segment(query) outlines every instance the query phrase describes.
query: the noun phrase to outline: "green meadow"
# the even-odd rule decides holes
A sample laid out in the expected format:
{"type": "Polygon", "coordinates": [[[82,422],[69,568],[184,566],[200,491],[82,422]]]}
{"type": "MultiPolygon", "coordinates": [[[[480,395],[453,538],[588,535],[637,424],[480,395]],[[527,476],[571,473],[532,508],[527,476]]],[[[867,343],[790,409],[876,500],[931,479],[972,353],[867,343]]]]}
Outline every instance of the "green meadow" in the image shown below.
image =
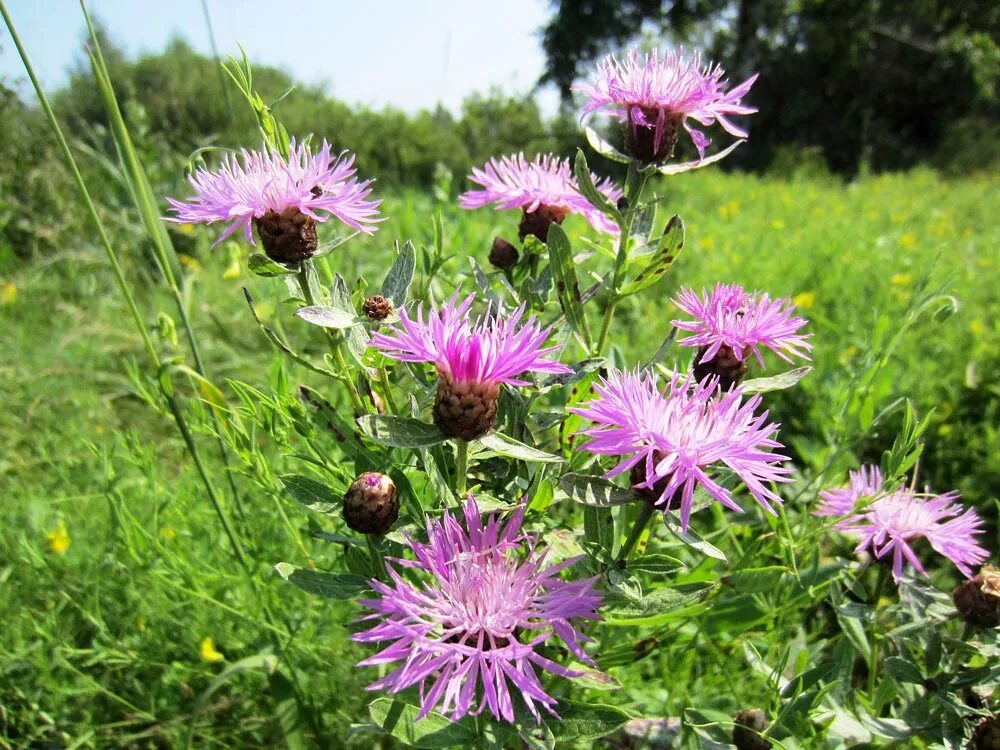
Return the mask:
{"type": "MultiPolygon", "coordinates": [[[[229,747],[294,745],[299,731],[333,746],[392,747],[392,741],[350,731],[366,719],[368,673],[353,666],[363,656],[344,628],[360,610],[297,592],[272,572],[276,561],[323,567],[333,544],[313,532],[329,531],[280,490],[279,474],[302,471],[305,448],[336,453],[336,436],[318,420],[310,430],[276,417],[268,400],[309,385],[337,412],[350,412],[323,379],[291,363],[265,338],[251,317],[243,290],[248,290],[263,321],[304,355],[320,360],[323,340],[283,307],[284,280],[251,275],[243,242],[229,241],[212,250],[212,229],[171,226],[185,299],[212,384],[177,381],[203,454],[216,476],[222,476],[209,412],[240,423],[257,448],[233,459],[232,479],[243,505],[235,526],[245,545],[250,577],[235,562],[151,373],[103,255],[68,183],[44,205],[5,208],[3,216],[56,249],[5,248],[0,267],[0,488],[0,656],[0,747],[229,747]],[[294,689],[311,703],[310,725],[296,729],[288,719],[294,689]],[[276,641],[293,669],[275,669],[269,653],[276,641]]],[[[678,281],[697,287],[727,280],[795,299],[813,334],[813,370],[796,386],[767,401],[804,480],[791,505],[806,513],[819,485],[837,483],[860,461],[876,461],[892,444],[909,398],[921,418],[932,411],[917,480],[940,492],[956,488],[991,521],[985,546],[997,549],[996,499],[1000,491],[1000,249],[1000,179],[986,174],[948,180],[928,170],[860,177],[847,184],[806,170],[783,178],[743,176],[708,170],[657,183],[659,221],[676,212],[686,221],[686,246],[670,276],[618,308],[612,356],[623,365],[650,357],[669,332],[678,281]],[[887,360],[870,378],[873,351],[887,360]]],[[[391,262],[393,240],[433,245],[435,217],[440,215],[448,277],[464,279],[463,290],[476,290],[472,260],[484,269],[493,236],[516,236],[516,213],[459,211],[451,195],[392,191],[383,195],[386,221],[373,238],[354,238],[326,257],[350,285],[378,284],[391,262]]],[[[161,358],[187,358],[185,337],[119,178],[109,161],[105,181],[92,187],[161,358]]],[[[613,701],[677,716],[704,687],[691,660],[668,661],[671,685],[632,679],[613,701]]],[[[718,676],[744,662],[736,642],[718,648],[718,676]]],[[[187,194],[180,173],[155,185],[160,196],[187,194]]],[[[586,233],[584,220],[572,216],[566,224],[572,238],[586,233]]],[[[763,376],[788,369],[772,358],[763,376]]],[[[598,262],[580,257],[583,277],[598,262]]]]}

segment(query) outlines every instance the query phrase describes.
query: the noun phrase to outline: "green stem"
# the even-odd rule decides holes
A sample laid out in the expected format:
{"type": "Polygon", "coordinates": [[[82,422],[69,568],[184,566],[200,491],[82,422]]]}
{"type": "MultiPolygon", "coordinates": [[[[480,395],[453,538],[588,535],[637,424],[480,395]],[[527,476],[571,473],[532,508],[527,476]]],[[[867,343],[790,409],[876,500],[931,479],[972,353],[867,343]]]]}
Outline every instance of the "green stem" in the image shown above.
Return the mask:
{"type": "Polygon", "coordinates": [[[460,504],[464,501],[467,491],[468,453],[468,442],[462,439],[456,438],[455,442],[456,448],[456,494],[460,504]]]}
{"type": "Polygon", "coordinates": [[[880,656],[880,643],[878,631],[878,605],[889,576],[890,570],[887,564],[878,564],[879,570],[877,581],[869,603],[873,610],[872,615],[872,623],[870,637],[870,645],[871,655],[868,672],[868,695],[870,701],[874,707],[878,663],[880,656]]]}
{"type": "Polygon", "coordinates": [[[643,533],[653,517],[656,510],[652,504],[647,502],[640,502],[639,507],[638,514],[629,535],[621,549],[617,558],[619,562],[627,559],[642,536],[643,533]]]}
{"type": "Polygon", "coordinates": [[[384,364],[379,366],[379,374],[383,392],[390,410],[391,414],[399,414],[399,409],[392,391],[392,388],[387,369],[384,364]]]}
{"type": "MultiPolygon", "coordinates": [[[[636,185],[634,195],[627,195],[629,207],[625,214],[623,225],[620,229],[618,248],[613,271],[610,295],[603,319],[600,332],[594,352],[594,356],[600,356],[605,347],[610,330],[616,306],[620,299],[619,294],[628,257],[629,243],[635,219],[638,213],[641,198],[649,178],[647,174],[638,171],[638,176],[630,175],[625,184],[631,184],[634,180],[636,185]]],[[[630,173],[637,169],[634,161],[629,166],[630,173]]]]}
{"type": "Polygon", "coordinates": [[[365,535],[368,550],[371,560],[378,572],[378,578],[383,581],[388,580],[388,574],[384,557],[384,553],[380,544],[376,544],[374,535],[370,534],[365,535]]]}
{"type": "MultiPolygon", "coordinates": [[[[353,404],[356,410],[363,414],[369,411],[351,376],[351,370],[343,354],[341,345],[343,337],[327,329],[325,330],[330,350],[336,361],[339,369],[342,382],[347,386],[353,404]]],[[[309,284],[309,260],[301,261],[297,276],[304,300],[308,306],[314,306],[316,303],[309,284]]]]}

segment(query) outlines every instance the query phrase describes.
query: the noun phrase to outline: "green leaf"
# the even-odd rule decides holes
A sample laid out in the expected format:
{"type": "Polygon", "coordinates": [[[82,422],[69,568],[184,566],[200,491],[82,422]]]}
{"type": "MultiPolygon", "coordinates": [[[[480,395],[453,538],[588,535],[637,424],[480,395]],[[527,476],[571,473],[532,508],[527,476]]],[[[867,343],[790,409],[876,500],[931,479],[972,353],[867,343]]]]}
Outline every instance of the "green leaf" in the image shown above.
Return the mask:
{"type": "Polygon", "coordinates": [[[360,417],[357,421],[362,432],[375,441],[388,446],[403,448],[426,448],[443,442],[447,436],[435,425],[426,423],[414,418],[389,416],[371,414],[360,417]]]}
{"type": "Polygon", "coordinates": [[[660,280],[670,268],[684,247],[685,231],[684,223],[677,214],[668,221],[656,250],[642,270],[620,290],[621,297],[634,294],[650,286],[660,280]]]}
{"type": "Polygon", "coordinates": [[[703,539],[695,532],[690,529],[684,530],[679,521],[672,512],[664,512],[663,516],[664,524],[669,531],[683,543],[712,558],[727,562],[725,554],[713,545],[703,539]]]}
{"type": "Polygon", "coordinates": [[[761,393],[785,389],[792,387],[800,381],[813,369],[809,365],[788,371],[775,376],[747,380],[741,384],[740,390],[747,394],[761,393]]]}
{"type": "Polygon", "coordinates": [[[584,538],[586,542],[597,547],[605,556],[609,557],[612,551],[614,538],[614,521],[610,507],[585,505],[583,510],[584,522],[584,538]]]}
{"type": "Polygon", "coordinates": [[[639,501],[639,497],[633,490],[621,487],[613,482],[599,477],[573,473],[567,473],[559,479],[560,488],[573,500],[584,505],[599,507],[617,506],[639,501]]]}
{"type": "Polygon", "coordinates": [[[577,381],[585,376],[606,366],[608,361],[602,357],[595,357],[586,359],[569,365],[572,371],[568,373],[561,373],[548,376],[542,380],[541,385],[542,388],[567,385],[577,381]]]}
{"type": "MultiPolygon", "coordinates": [[[[356,313],[349,290],[342,276],[338,272],[330,289],[330,304],[353,317],[356,313]]],[[[363,326],[352,326],[344,330],[344,336],[348,346],[348,350],[356,361],[360,363],[368,345],[368,336],[363,326]]]]}
{"type": "Polygon", "coordinates": [[[918,667],[909,660],[899,657],[888,657],[885,661],[884,665],[887,672],[898,681],[917,684],[922,684],[924,679],[918,667]]]}
{"type": "Polygon", "coordinates": [[[320,327],[335,329],[346,329],[357,325],[361,322],[353,313],[329,306],[305,306],[296,311],[296,315],[307,322],[320,327]]]}
{"type": "Polygon", "coordinates": [[[539,463],[558,463],[563,461],[560,457],[537,449],[515,440],[499,433],[494,432],[486,435],[478,440],[481,446],[496,454],[524,461],[539,463]]]}
{"type": "Polygon", "coordinates": [[[640,601],[623,600],[607,603],[603,612],[607,625],[660,625],[674,618],[683,611],[702,602],[718,586],[713,584],[686,590],[665,587],[653,590],[645,595],[640,601]]]}
{"type": "Polygon", "coordinates": [[[408,291],[414,276],[416,265],[416,254],[412,242],[407,241],[400,249],[397,245],[397,256],[395,261],[387,274],[380,290],[380,294],[390,300],[395,308],[400,308],[405,303],[408,291]]]}
{"type": "Polygon", "coordinates": [[[580,337],[586,349],[590,349],[590,331],[581,300],[581,295],[570,243],[568,238],[561,226],[554,223],[549,228],[547,243],[549,251],[550,264],[559,302],[567,321],[580,337]]]}
{"type": "Polygon", "coordinates": [[[572,739],[585,741],[599,739],[617,730],[631,718],[629,714],[617,707],[607,705],[583,703],[561,700],[556,708],[559,718],[546,722],[557,741],[564,742],[572,739]]]}
{"type": "Polygon", "coordinates": [[[307,477],[298,475],[284,475],[279,478],[285,490],[297,501],[313,511],[326,514],[332,514],[340,510],[342,503],[342,498],[323,483],[307,477]]]}
{"type": "Polygon", "coordinates": [[[725,582],[731,585],[740,594],[774,591],[784,575],[790,570],[783,566],[766,566],[758,568],[748,568],[735,571],[725,578],[725,582]]]}
{"type": "Polygon", "coordinates": [[[276,572],[284,579],[305,592],[327,598],[341,600],[351,599],[369,588],[366,579],[360,576],[348,573],[329,573],[304,569],[289,563],[281,562],[274,566],[276,572]]]}
{"type": "Polygon", "coordinates": [[[667,575],[673,573],[686,567],[682,561],[666,555],[658,554],[649,554],[627,561],[627,569],[634,572],[644,572],[656,575],[667,575]]]}
{"type": "Polygon", "coordinates": [[[567,669],[580,673],[580,676],[573,678],[574,684],[584,688],[596,690],[618,690],[623,686],[617,678],[592,666],[578,662],[571,662],[565,665],[567,669]]]}
{"type": "Polygon", "coordinates": [[[369,706],[369,713],[374,723],[393,737],[413,748],[437,748],[474,747],[476,740],[476,734],[467,722],[453,722],[439,713],[432,711],[418,722],[419,708],[401,701],[384,697],[375,699],[369,706]]]}
{"type": "Polygon", "coordinates": [[[274,277],[284,275],[290,275],[298,272],[297,268],[288,266],[275,261],[263,254],[259,253],[253,253],[249,256],[248,263],[248,269],[256,275],[263,277],[274,277]]]}
{"type": "Polygon", "coordinates": [[[593,129],[589,127],[585,127],[585,136],[590,146],[599,154],[614,161],[627,164],[631,162],[631,158],[620,152],[593,129]]]}
{"type": "Polygon", "coordinates": [[[746,140],[737,140],[727,148],[720,152],[696,162],[691,162],[679,164],[670,164],[657,167],[657,171],[665,175],[670,176],[687,172],[706,167],[723,159],[731,153],[746,140]]]}
{"type": "Polygon", "coordinates": [[[617,206],[613,205],[606,195],[598,190],[593,180],[593,176],[588,165],[582,149],[578,149],[574,162],[574,173],[578,186],[579,191],[587,201],[607,215],[616,224],[620,226],[623,222],[623,218],[617,206]]]}

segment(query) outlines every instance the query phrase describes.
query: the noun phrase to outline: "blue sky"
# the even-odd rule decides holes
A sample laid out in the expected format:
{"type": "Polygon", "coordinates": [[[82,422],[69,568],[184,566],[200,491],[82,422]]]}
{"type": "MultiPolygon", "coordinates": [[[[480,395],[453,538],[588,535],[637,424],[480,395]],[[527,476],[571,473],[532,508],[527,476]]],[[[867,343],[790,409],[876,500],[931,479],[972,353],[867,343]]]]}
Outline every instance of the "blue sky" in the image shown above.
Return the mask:
{"type": "MultiPolygon", "coordinates": [[[[506,0],[501,4],[464,0],[370,0],[363,2],[304,0],[207,0],[219,51],[223,58],[243,45],[253,63],[278,65],[305,83],[324,83],[331,94],[348,102],[375,106],[392,105],[411,112],[441,102],[454,111],[468,94],[498,86],[508,93],[528,92],[541,73],[544,63],[539,31],[551,13],[547,0],[506,0]]],[[[161,50],[172,36],[180,35],[197,49],[209,54],[211,47],[200,0],[89,0],[88,7],[130,55],[161,50]]],[[[66,81],[66,72],[82,60],[83,18],[76,0],[7,0],[7,7],[44,86],[49,89],[66,81]]],[[[4,26],[0,30],[0,78],[24,79],[23,69],[4,26]]],[[[550,88],[539,94],[544,111],[555,112],[558,95],[550,88]]]]}

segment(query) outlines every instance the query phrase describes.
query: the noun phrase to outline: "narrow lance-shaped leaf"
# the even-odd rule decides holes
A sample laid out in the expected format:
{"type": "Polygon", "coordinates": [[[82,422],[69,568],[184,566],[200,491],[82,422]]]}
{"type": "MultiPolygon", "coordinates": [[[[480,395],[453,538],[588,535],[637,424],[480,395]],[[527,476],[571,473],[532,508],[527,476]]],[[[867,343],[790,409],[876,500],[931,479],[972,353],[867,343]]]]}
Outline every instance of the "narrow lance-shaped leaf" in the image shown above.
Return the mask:
{"type": "Polygon", "coordinates": [[[325,484],[307,477],[298,475],[286,475],[279,477],[285,490],[297,501],[313,511],[326,514],[332,514],[339,511],[342,499],[325,484]]]}
{"type": "Polygon", "coordinates": [[[621,292],[621,296],[628,296],[644,289],[655,283],[665,275],[684,247],[685,228],[683,222],[676,214],[668,222],[657,248],[645,266],[634,279],[626,283],[621,292]]]}
{"type": "Polygon", "coordinates": [[[295,314],[308,323],[321,327],[335,329],[346,329],[359,325],[359,321],[352,312],[345,311],[335,307],[314,305],[299,308],[295,314]]]}
{"type": "Polygon", "coordinates": [[[374,723],[386,732],[409,747],[420,748],[438,748],[473,747],[477,736],[468,722],[453,722],[439,713],[432,711],[424,718],[417,722],[420,711],[419,707],[383,696],[374,700],[369,706],[369,713],[374,723]]]}
{"type": "Polygon", "coordinates": [[[282,562],[275,565],[275,571],[283,578],[305,592],[327,598],[342,600],[351,599],[368,589],[368,584],[365,578],[354,574],[346,573],[328,573],[304,569],[289,563],[282,562]]]}
{"type": "Polygon", "coordinates": [[[248,269],[256,275],[263,277],[273,277],[285,275],[291,275],[297,273],[298,269],[277,262],[261,253],[253,253],[249,256],[248,263],[248,269]]]}
{"type": "Polygon", "coordinates": [[[416,265],[416,254],[412,242],[407,241],[401,248],[397,246],[397,256],[395,261],[387,274],[380,291],[381,295],[391,301],[394,307],[398,309],[405,303],[408,291],[414,276],[416,265]]]}
{"type": "Polygon", "coordinates": [[[549,228],[547,244],[549,249],[550,263],[560,306],[573,329],[581,338],[586,349],[590,349],[591,336],[581,300],[581,296],[570,244],[564,230],[558,224],[552,223],[549,228]]]}
{"type": "Polygon", "coordinates": [[[631,158],[620,152],[593,129],[589,127],[584,127],[585,135],[590,146],[599,154],[614,161],[627,164],[631,162],[631,158]]]}
{"type": "Polygon", "coordinates": [[[504,435],[494,432],[486,435],[477,440],[483,447],[499,455],[530,462],[545,463],[557,463],[563,461],[560,457],[537,449],[504,435]]]}
{"type": "Polygon", "coordinates": [[[595,507],[607,507],[631,503],[640,500],[635,492],[630,489],[621,487],[608,480],[599,477],[570,473],[560,477],[559,483],[562,490],[573,500],[584,505],[595,507]]]}
{"type": "Polygon", "coordinates": [[[579,191],[592,205],[600,210],[619,226],[622,222],[622,216],[617,206],[613,205],[606,195],[599,191],[593,181],[593,177],[582,149],[578,149],[574,162],[574,173],[578,186],[579,191]]]}
{"type": "Polygon", "coordinates": [[[358,423],[363,433],[377,442],[394,447],[405,448],[426,448],[444,441],[447,437],[437,426],[423,422],[415,418],[386,416],[370,414],[359,418],[358,423]]]}
{"type": "Polygon", "coordinates": [[[801,380],[811,371],[812,367],[806,366],[787,371],[775,376],[751,379],[743,382],[740,387],[741,391],[746,394],[760,393],[790,388],[797,384],[801,380]]]}

